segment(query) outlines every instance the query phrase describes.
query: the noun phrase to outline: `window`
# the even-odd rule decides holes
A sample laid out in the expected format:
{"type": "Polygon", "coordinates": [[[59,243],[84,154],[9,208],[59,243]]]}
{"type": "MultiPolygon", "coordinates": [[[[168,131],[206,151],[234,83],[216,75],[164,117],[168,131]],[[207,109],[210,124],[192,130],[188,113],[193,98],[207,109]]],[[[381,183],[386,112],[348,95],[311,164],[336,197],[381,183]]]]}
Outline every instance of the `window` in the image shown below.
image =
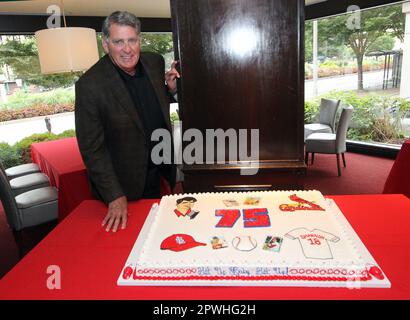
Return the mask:
{"type": "MultiPolygon", "coordinates": [[[[6,36],[4,35],[0,37],[0,88],[1,92],[0,103],[0,121],[13,120],[17,118],[35,116],[61,112],[74,111],[74,84],[82,73],[81,72],[46,75],[41,74],[35,38],[33,35],[24,35],[6,36]],[[13,110],[21,110],[23,109],[31,110],[28,112],[6,112],[13,110]]],[[[156,52],[162,54],[165,60],[165,68],[168,69],[173,60],[173,50],[172,33],[142,33],[142,50],[156,52]]],[[[97,40],[100,56],[104,55],[101,33],[97,33],[97,40]]]]}
{"type": "Polygon", "coordinates": [[[318,114],[318,108],[321,97],[340,99],[342,105],[351,105],[355,108],[348,134],[348,139],[356,141],[391,144],[400,144],[410,136],[410,90],[401,85],[402,72],[404,63],[410,63],[410,53],[403,55],[403,50],[406,41],[410,41],[404,37],[405,17],[403,4],[396,4],[313,21],[307,21],[305,25],[305,122],[313,122],[318,114]],[[317,32],[317,51],[314,47],[313,36],[317,32]]]}

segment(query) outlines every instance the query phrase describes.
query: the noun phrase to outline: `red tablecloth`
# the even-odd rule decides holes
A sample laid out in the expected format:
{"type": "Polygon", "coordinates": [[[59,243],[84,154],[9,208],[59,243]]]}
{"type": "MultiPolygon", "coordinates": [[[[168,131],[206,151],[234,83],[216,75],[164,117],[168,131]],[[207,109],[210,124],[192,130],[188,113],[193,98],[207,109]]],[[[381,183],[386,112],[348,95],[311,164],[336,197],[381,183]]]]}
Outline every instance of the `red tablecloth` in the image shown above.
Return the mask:
{"type": "Polygon", "coordinates": [[[58,189],[58,197],[59,219],[61,220],[67,216],[70,212],[84,200],[89,199],[93,199],[89,186],[85,167],[80,154],[76,138],[67,138],[58,140],[31,144],[31,150],[33,162],[37,163],[41,169],[50,179],[51,185],[58,189]]]}
{"type": "Polygon", "coordinates": [[[399,153],[396,158],[385,184],[384,188],[383,193],[388,193],[392,194],[399,193],[404,194],[410,198],[410,138],[403,143],[403,144],[399,153]]]}
{"type": "MultiPolygon", "coordinates": [[[[84,200],[95,199],[90,190],[86,169],[80,153],[76,138],[67,138],[63,139],[32,144],[31,148],[32,160],[40,166],[41,171],[45,173],[50,179],[50,183],[58,189],[58,198],[59,220],[63,219],[84,200]]],[[[166,195],[171,193],[171,189],[167,181],[161,177],[160,185],[161,191],[161,196],[166,195]]]]}
{"type": "Polygon", "coordinates": [[[351,196],[332,196],[370,252],[391,281],[392,287],[388,289],[306,288],[274,287],[233,287],[121,287],[116,285],[117,279],[128,256],[154,200],[141,200],[129,204],[130,217],[127,228],[116,233],[106,233],[100,224],[106,212],[105,206],[99,201],[85,201],[78,207],[50,234],[6,275],[0,280],[0,299],[164,299],[196,299],[207,300],[224,299],[246,300],[272,299],[410,299],[410,200],[402,195],[355,195],[351,196]],[[52,265],[60,266],[61,273],[61,290],[51,290],[47,289],[47,268],[52,265]]]}

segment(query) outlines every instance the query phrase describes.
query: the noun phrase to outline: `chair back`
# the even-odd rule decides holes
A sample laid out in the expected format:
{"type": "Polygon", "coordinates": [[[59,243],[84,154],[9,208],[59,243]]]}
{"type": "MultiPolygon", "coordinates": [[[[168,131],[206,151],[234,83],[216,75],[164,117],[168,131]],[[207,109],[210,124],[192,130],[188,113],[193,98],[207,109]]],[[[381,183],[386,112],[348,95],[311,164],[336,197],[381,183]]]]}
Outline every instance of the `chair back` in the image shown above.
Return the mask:
{"type": "Polygon", "coordinates": [[[0,197],[6,215],[7,221],[10,227],[14,230],[19,230],[22,224],[19,217],[19,211],[13,194],[8,180],[4,172],[0,169],[0,197]]]}
{"type": "Polygon", "coordinates": [[[347,106],[342,109],[342,112],[340,117],[336,134],[336,152],[338,153],[342,153],[346,151],[346,140],[347,132],[351,118],[352,118],[353,108],[352,106],[347,106]]]}
{"type": "Polygon", "coordinates": [[[327,99],[323,98],[321,99],[320,108],[320,117],[319,121],[321,124],[325,124],[330,126],[332,128],[332,132],[335,132],[335,124],[337,111],[340,103],[340,100],[327,99]]]}

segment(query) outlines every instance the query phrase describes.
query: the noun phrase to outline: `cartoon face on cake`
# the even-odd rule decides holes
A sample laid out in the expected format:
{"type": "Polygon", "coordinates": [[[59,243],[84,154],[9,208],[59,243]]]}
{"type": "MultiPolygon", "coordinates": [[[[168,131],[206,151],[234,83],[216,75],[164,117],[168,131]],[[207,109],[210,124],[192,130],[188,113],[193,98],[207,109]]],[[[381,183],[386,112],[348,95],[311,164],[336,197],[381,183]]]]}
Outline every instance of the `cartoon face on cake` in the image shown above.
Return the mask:
{"type": "Polygon", "coordinates": [[[227,246],[227,244],[225,238],[220,236],[213,236],[210,240],[210,241],[212,248],[213,249],[217,249],[226,248],[227,246]]]}
{"type": "Polygon", "coordinates": [[[226,207],[230,207],[239,206],[239,204],[237,200],[233,199],[225,199],[223,200],[222,200],[224,204],[226,207]]]}
{"type": "Polygon", "coordinates": [[[247,205],[257,205],[259,204],[261,199],[260,197],[250,196],[248,197],[246,197],[245,201],[244,199],[244,204],[247,205]]]}
{"type": "Polygon", "coordinates": [[[283,241],[283,237],[267,236],[265,241],[263,245],[263,250],[275,252],[279,252],[283,241]]]}
{"type": "Polygon", "coordinates": [[[199,211],[193,210],[194,205],[197,200],[193,197],[182,197],[184,198],[177,199],[176,202],[176,209],[174,210],[175,214],[179,217],[183,217],[187,216],[191,218],[189,219],[194,219],[199,213],[199,211]]]}

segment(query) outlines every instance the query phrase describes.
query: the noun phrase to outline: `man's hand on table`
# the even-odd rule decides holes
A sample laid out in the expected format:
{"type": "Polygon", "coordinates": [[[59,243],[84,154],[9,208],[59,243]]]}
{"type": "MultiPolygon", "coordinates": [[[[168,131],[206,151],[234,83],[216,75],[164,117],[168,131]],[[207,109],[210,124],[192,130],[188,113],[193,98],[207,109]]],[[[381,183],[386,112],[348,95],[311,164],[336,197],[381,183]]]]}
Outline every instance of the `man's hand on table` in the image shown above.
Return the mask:
{"type": "Polygon", "coordinates": [[[128,216],[127,207],[127,200],[125,196],[121,197],[116,199],[109,203],[108,208],[108,212],[102,223],[102,226],[106,226],[106,231],[108,232],[112,229],[113,232],[116,232],[121,223],[121,229],[125,229],[127,222],[127,214],[128,216]]]}

